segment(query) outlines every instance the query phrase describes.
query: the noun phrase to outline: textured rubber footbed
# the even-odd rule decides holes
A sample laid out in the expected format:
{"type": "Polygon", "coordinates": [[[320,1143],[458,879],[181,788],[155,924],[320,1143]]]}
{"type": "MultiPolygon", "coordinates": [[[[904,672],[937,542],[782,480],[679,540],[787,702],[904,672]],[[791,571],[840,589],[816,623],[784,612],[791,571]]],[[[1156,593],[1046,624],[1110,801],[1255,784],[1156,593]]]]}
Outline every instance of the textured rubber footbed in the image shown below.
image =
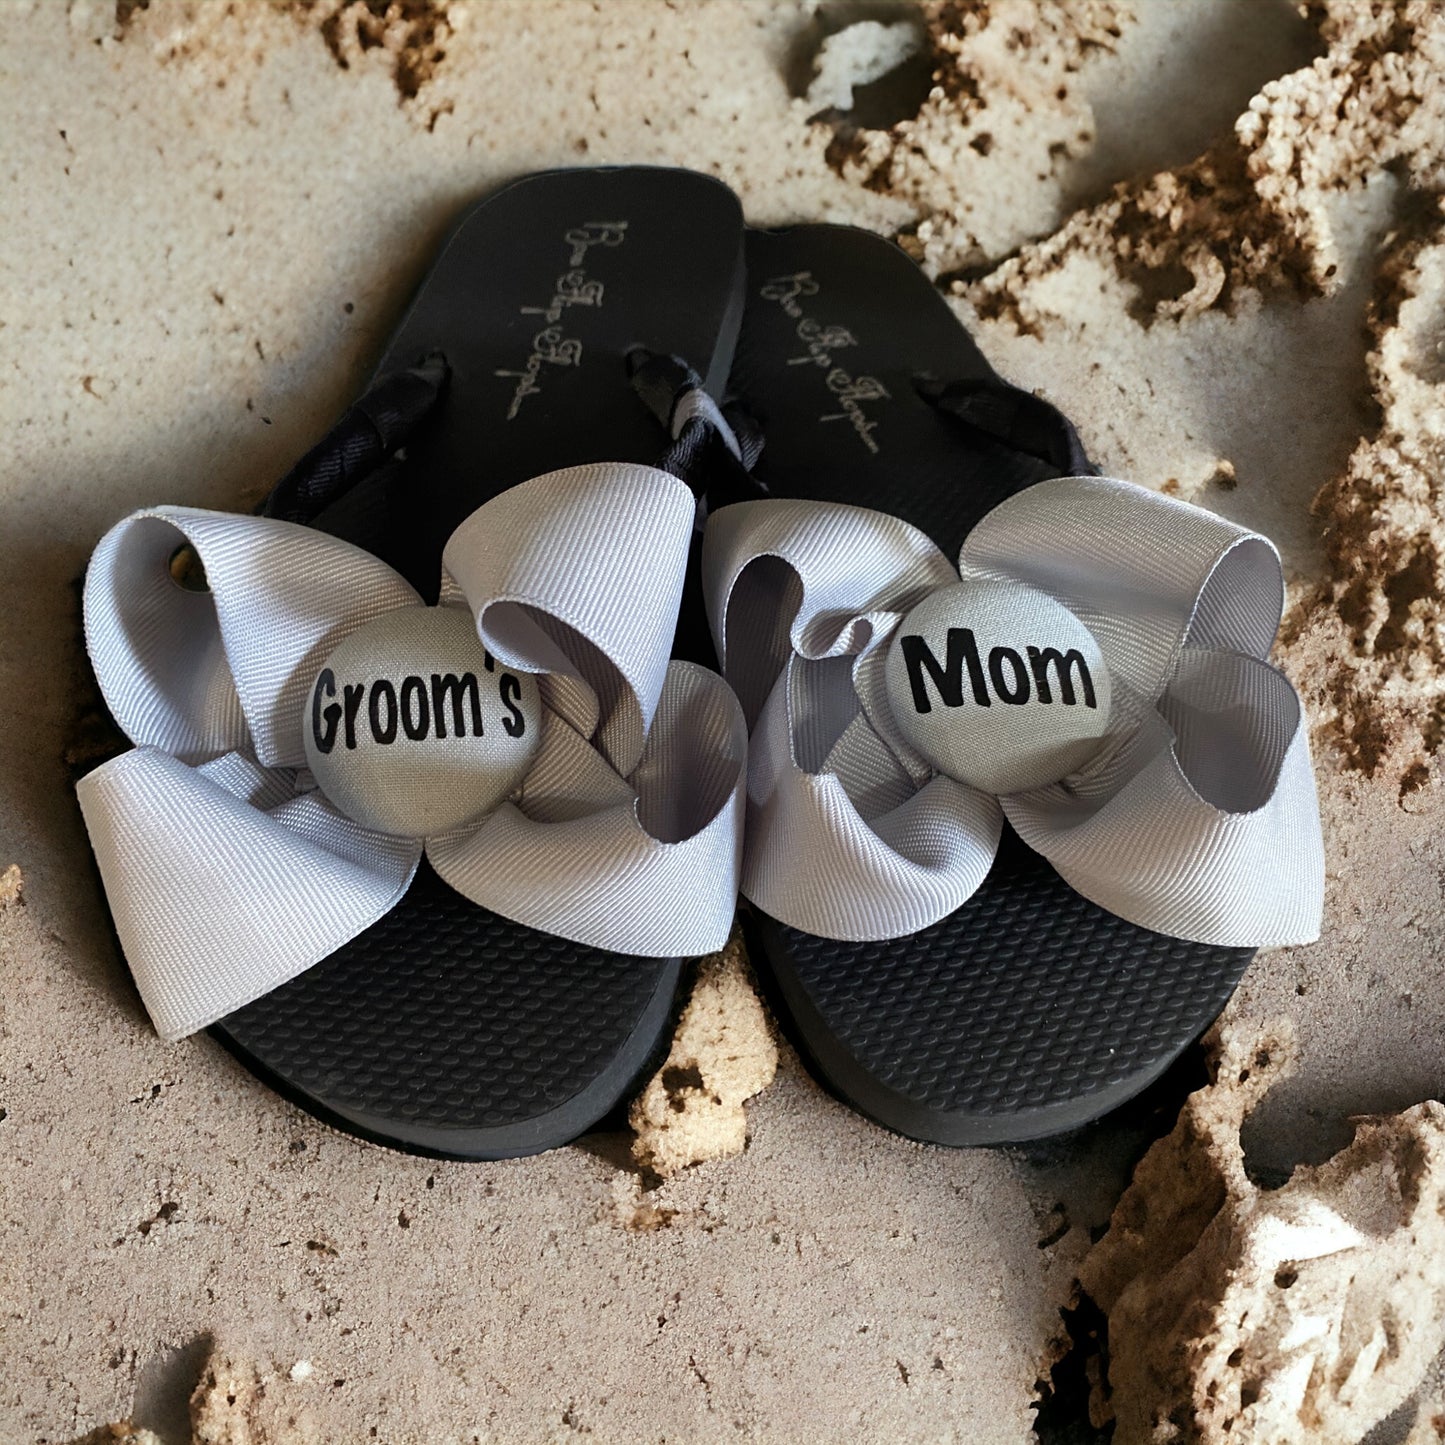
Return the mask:
{"type": "Polygon", "coordinates": [[[955,1145],[1023,1141],[1071,1128],[1132,1097],[1161,1074],[1205,1018],[1219,1013],[1237,981],[1240,950],[1187,944],[1121,922],[1070,890],[1060,891],[1050,866],[1006,829],[998,860],[982,888],[962,908],[914,936],[879,943],[851,944],[817,938],[764,918],[757,931],[771,960],[784,960],[777,985],[815,1064],[869,1113],[913,1136],[955,1145]]]}
{"type": "MultiPolygon", "coordinates": [[[[898,941],[856,944],[821,939],[759,916],[753,930],[802,1049],[833,1090],[876,1120],[909,1136],[954,1145],[1018,1142],[1078,1127],[1141,1092],[1218,1016],[1254,951],[1192,944],[1142,929],[1090,904],[1007,828],[998,859],[983,887],[966,905],[930,928],[898,941]]],[[[905,254],[877,236],[849,228],[814,226],[748,234],[748,302],[730,386],[762,425],[766,446],[755,474],[772,495],[844,502],[891,512],[922,528],[952,559],[971,526],[1003,497],[1056,473],[1048,464],[1005,447],[943,415],[917,393],[914,378],[985,379],[995,375],[941,296],[905,254]]]]}
{"type": "MultiPolygon", "coordinates": [[[[372,498],[351,497],[315,524],[375,551],[434,597],[444,540],[466,515],[508,486],[549,470],[598,460],[656,462],[668,439],[631,389],[625,357],[635,345],[680,356],[703,375],[726,376],[741,314],[742,214],[731,192],[706,176],[651,167],[537,174],[513,184],[469,211],[448,238],[378,368],[378,375],[442,352],[450,369],[444,399],[399,466],[378,473],[372,498]],[[563,360],[529,363],[540,350],[563,360]]],[[[424,864],[409,892],[387,916],[315,968],[215,1025],[212,1032],[264,1080],[327,1122],[396,1147],[468,1158],[512,1157],[566,1143],[607,1115],[654,1062],[664,1040],[682,963],[609,954],[512,923],[461,899],[424,864]]]]}
{"type": "Polygon", "coordinates": [[[537,1151],[539,1132],[573,1137],[605,1114],[632,1080],[638,1058],[647,1059],[666,1026],[681,964],[653,965],[614,954],[589,954],[562,939],[518,925],[467,902],[424,864],[408,895],[409,911],[396,910],[322,963],[228,1019],[223,1036],[233,1051],[306,1107],[346,1129],[447,1154],[491,1158],[537,1151]]]}

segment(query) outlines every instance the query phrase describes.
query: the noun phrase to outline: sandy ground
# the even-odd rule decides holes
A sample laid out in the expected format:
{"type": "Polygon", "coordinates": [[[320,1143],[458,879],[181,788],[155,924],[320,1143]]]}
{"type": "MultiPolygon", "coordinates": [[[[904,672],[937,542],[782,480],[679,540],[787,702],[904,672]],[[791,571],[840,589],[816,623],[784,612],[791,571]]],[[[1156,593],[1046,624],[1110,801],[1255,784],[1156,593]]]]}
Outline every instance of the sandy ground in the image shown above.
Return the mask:
{"type": "MultiPolygon", "coordinates": [[[[755,1439],[1024,1441],[1080,1263],[1149,1132],[1166,1131],[1181,1097],[1030,1155],[926,1149],[881,1133],[824,1096],[786,1053],[776,1083],[749,1106],[748,1149],[645,1191],[617,1134],[522,1163],[461,1166],[405,1158],[329,1132],[269,1093],[204,1037],[167,1048],[149,1031],[114,949],[68,780],[80,691],[76,584],[98,535],[128,509],[160,500],[237,509],[253,502],[353,396],[456,207],[507,177],[544,166],[626,160],[693,165],[736,186],[754,223],[826,217],[900,234],[950,291],[996,365],[1068,408],[1104,469],[1209,505],[1277,536],[1293,598],[1284,662],[1311,704],[1330,855],[1329,917],[1319,945],[1260,957],[1230,1011],[1240,1038],[1291,1026],[1298,1059],[1243,1125],[1251,1177],[1277,1183],[1349,1142],[1353,1114],[1398,1111],[1445,1089],[1438,601],[1442,294],[1439,123],[1401,67],[1440,59],[1428,24],[1388,20],[1360,38],[1278,0],[1152,0],[1040,10],[1019,0],[932,9],[642,0],[395,4],[384,21],[360,5],[0,0],[0,538],[0,869],[16,864],[0,910],[0,1441],[68,1442],[126,1416],[172,1443],[189,1439],[185,1398],[203,1382],[196,1438],[220,1442],[755,1439]],[[878,14],[922,25],[954,84],[933,95],[887,86],[852,113],[803,96],[823,37],[878,14]],[[1269,80],[1297,74],[1309,104],[1255,103],[1270,131],[1241,182],[1231,129],[1269,80]]],[[[1355,1439],[1377,1418],[1347,1415],[1328,1438],[1355,1439]]]]}

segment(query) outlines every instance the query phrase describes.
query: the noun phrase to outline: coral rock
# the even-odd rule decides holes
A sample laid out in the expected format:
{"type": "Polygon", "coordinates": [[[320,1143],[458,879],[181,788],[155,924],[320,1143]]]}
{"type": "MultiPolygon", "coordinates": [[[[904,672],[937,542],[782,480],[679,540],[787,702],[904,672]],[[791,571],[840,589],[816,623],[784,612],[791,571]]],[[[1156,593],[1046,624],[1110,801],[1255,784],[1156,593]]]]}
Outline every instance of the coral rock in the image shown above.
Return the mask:
{"type": "Polygon", "coordinates": [[[736,933],[722,952],[704,961],[666,1062],[632,1106],[629,1119],[637,1135],[632,1151],[639,1164],[665,1179],[698,1162],[742,1153],[746,1140],[745,1102],[773,1080],[778,1055],[764,1011],[752,987],[740,937],[736,933]]]}
{"type": "Polygon", "coordinates": [[[76,1441],[72,1445],[164,1445],[159,1436],[147,1429],[136,1427],[128,1420],[105,1425],[76,1441]]]}
{"type": "Polygon", "coordinates": [[[193,1445],[263,1445],[264,1435],[258,1433],[258,1412],[260,1400],[264,1397],[264,1387],[254,1371],[223,1355],[212,1355],[191,1397],[190,1406],[193,1445]]]}
{"type": "Polygon", "coordinates": [[[1300,1166],[1279,1189],[1261,1189],[1246,1174],[1239,1131],[1247,1115],[1288,1063],[1287,1036],[1245,1042],[1226,1032],[1215,1035],[1215,1080],[1188,1099],[1174,1131],[1146,1154],[1104,1237],[1082,1265],[1081,1284],[1108,1316],[1108,1392],[1095,1411],[1116,1418],[1115,1445],[1236,1442],[1356,1441],[1409,1399],[1425,1377],[1445,1334],[1445,1105],[1428,1101],[1398,1115],[1360,1120],[1353,1143],[1321,1166],[1300,1166]]]}
{"type": "Polygon", "coordinates": [[[1333,664],[1314,710],[1349,765],[1371,776],[1389,760],[1416,770],[1402,777],[1402,797],[1429,781],[1428,761],[1445,741],[1445,364],[1441,357],[1441,289],[1445,282],[1445,203],[1435,198],[1414,206],[1389,242],[1367,321],[1373,344],[1368,360],[1370,384],[1381,415],[1380,431],[1357,446],[1343,473],[1320,491],[1314,510],[1326,523],[1329,609],[1318,609],[1306,626],[1343,630],[1343,640],[1323,637],[1333,664]]]}
{"type": "Polygon", "coordinates": [[[1445,91],[1436,81],[1445,60],[1445,12],[1430,0],[1365,5],[1353,0],[1331,0],[1306,7],[1328,49],[1313,63],[1266,84],[1229,134],[1191,164],[1141,180],[1119,184],[1107,200],[1077,213],[1047,239],[1030,245],[964,292],[980,316],[1009,318],[1020,330],[1040,335],[1044,310],[1035,285],[1078,251],[1108,261],[1139,290],[1141,319],[1184,319],[1209,309],[1231,309],[1242,292],[1288,287],[1305,297],[1327,294],[1339,284],[1338,249],[1326,202],[1387,164],[1397,163],[1421,189],[1440,189],[1445,169],[1445,91]]]}
{"type": "Polygon", "coordinates": [[[0,873],[0,909],[12,907],[23,902],[24,878],[19,865],[12,864],[0,873]]]}

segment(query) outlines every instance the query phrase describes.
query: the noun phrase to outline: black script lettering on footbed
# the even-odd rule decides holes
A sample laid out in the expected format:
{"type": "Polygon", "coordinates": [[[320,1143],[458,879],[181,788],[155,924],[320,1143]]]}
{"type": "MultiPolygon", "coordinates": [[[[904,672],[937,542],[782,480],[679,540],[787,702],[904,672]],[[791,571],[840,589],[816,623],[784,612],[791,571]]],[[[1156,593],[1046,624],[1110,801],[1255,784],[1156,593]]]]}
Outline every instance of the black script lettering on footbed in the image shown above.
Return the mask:
{"type": "Polygon", "coordinates": [[[951,708],[963,706],[965,669],[973,701],[980,707],[990,707],[995,697],[1006,705],[1024,705],[1033,698],[1042,704],[1052,704],[1056,689],[1061,706],[1076,706],[1081,696],[1084,707],[1097,709],[1096,689],[1086,660],[1078,649],[1026,646],[1027,664],[1018,650],[1000,645],[991,649],[985,665],[972,629],[952,627],[947,630],[945,659],[941,664],[923,636],[909,633],[899,639],[916,711],[926,715],[934,704],[927,685],[930,681],[941,705],[951,708]]]}
{"type": "MultiPolygon", "coordinates": [[[[348,751],[357,747],[357,720],[365,700],[368,727],[373,743],[385,746],[396,742],[399,730],[411,741],[444,740],[451,737],[485,736],[479,682],[475,673],[431,673],[428,679],[416,674],[406,675],[398,685],[385,678],[365,683],[344,683],[338,703],[336,678],[332,668],[324,668],[314,686],[311,711],[312,735],[318,754],[329,755],[340,740],[348,751]]],[[[516,675],[503,671],[498,680],[498,695],[506,714],[500,719],[506,735],[520,739],[526,732],[526,719],[520,707],[521,683],[516,675]]],[[[493,670],[493,660],[488,656],[488,671],[493,670]]]]}

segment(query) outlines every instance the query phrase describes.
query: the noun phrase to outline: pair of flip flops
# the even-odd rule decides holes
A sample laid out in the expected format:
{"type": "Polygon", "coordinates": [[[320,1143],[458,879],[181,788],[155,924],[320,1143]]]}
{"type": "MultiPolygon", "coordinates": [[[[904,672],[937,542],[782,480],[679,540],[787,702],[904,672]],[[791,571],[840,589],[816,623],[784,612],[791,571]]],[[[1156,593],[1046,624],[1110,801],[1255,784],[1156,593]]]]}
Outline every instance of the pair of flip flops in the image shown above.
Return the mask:
{"type": "Polygon", "coordinates": [[[800,1047],[832,1089],[883,1124],[921,1139],[963,1145],[1032,1139],[1089,1121],[1146,1087],[1218,1013],[1257,946],[1312,938],[1321,910],[1320,834],[1298,699],[1264,660],[1281,612],[1280,566],[1268,543],[1192,508],[1095,475],[1072,427],[1055,409],[998,379],[927,279],[889,242],[843,227],[748,231],[728,189],[687,171],[619,168],[537,174],[503,189],[462,216],[358,403],[248,519],[160,506],[126,519],[101,540],[86,581],[86,641],[107,703],[135,747],[80,781],[79,795],[124,953],[159,1030],[173,1039],[206,1027],[257,1075],[319,1117],[381,1143],[466,1159],[526,1155],[572,1140],[605,1117],[661,1058],[688,960],[723,945],[741,889],[753,955],[800,1047]]]}

